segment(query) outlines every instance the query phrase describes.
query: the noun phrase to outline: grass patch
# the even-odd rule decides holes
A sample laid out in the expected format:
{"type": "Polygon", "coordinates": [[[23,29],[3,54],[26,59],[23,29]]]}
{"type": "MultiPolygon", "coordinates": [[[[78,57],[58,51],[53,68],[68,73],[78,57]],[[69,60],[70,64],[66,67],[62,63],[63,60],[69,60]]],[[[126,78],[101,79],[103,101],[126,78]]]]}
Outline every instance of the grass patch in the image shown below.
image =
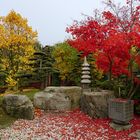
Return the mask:
{"type": "Polygon", "coordinates": [[[12,94],[25,95],[29,97],[32,102],[33,100],[33,98],[36,92],[41,91],[38,89],[24,89],[22,92],[20,91],[15,92],[11,91],[7,92],[2,95],[1,93],[0,98],[0,129],[3,128],[5,128],[11,125],[16,119],[16,118],[11,117],[5,114],[1,106],[2,105],[3,95],[8,94],[12,94]]]}
{"type": "Polygon", "coordinates": [[[11,117],[5,114],[1,107],[0,108],[0,129],[5,128],[11,125],[16,119],[16,118],[11,117]]]}
{"type": "Polygon", "coordinates": [[[36,92],[41,91],[38,89],[24,89],[21,93],[20,91],[14,94],[23,95],[27,95],[25,96],[29,97],[30,100],[33,101],[33,98],[36,92]]]}

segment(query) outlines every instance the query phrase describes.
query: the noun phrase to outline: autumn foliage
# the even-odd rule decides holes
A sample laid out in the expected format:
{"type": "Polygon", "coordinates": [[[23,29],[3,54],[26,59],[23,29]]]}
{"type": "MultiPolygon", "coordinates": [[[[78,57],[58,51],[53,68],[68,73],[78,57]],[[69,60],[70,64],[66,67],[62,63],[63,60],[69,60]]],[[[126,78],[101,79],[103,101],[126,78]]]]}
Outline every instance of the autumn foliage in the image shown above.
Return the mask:
{"type": "Polygon", "coordinates": [[[123,74],[129,77],[131,82],[132,81],[137,81],[137,83],[140,83],[138,79],[138,78],[135,77],[133,73],[134,69],[139,69],[140,63],[140,8],[139,4],[140,2],[136,0],[127,0],[126,2],[126,6],[120,7],[116,5],[111,1],[105,2],[105,4],[111,9],[107,11],[103,11],[100,15],[96,13],[94,17],[88,17],[84,20],[80,22],[76,21],[75,21],[73,25],[67,28],[66,31],[72,35],[72,39],[68,39],[68,43],[78,50],[84,52],[85,55],[88,55],[90,53],[95,53],[96,63],[99,69],[102,69],[105,73],[109,75],[109,79],[111,80],[113,74],[113,77],[118,77],[123,74]]]}
{"type": "Polygon", "coordinates": [[[130,129],[121,131],[117,131],[110,127],[109,124],[111,120],[109,119],[95,119],[91,118],[83,113],[78,109],[69,112],[61,113],[57,112],[47,113],[41,110],[37,109],[35,111],[35,119],[31,121],[30,120],[26,120],[20,119],[14,122],[14,124],[9,128],[5,129],[1,129],[0,133],[1,135],[1,139],[15,139],[15,137],[18,139],[29,139],[43,139],[50,140],[48,139],[59,140],[95,140],[99,139],[106,140],[136,140],[139,135],[140,124],[140,120],[139,116],[135,116],[131,123],[133,125],[130,129]]]}
{"type": "Polygon", "coordinates": [[[59,43],[55,45],[54,50],[52,54],[52,57],[53,55],[55,61],[53,65],[54,69],[55,69],[60,73],[60,77],[63,82],[66,81],[70,80],[69,81],[73,78],[70,77],[72,77],[71,75],[73,72],[76,66],[77,60],[78,60],[78,56],[77,56],[78,54],[76,50],[76,49],[70,47],[69,44],[68,44],[65,42],[61,43],[59,43]]]}
{"type": "Polygon", "coordinates": [[[31,70],[31,69],[28,64],[29,64],[29,59],[33,54],[35,51],[33,46],[36,40],[37,33],[33,31],[31,27],[28,25],[27,21],[28,20],[24,18],[19,14],[14,11],[11,11],[7,16],[1,17],[0,18],[0,55],[1,55],[0,59],[1,71],[5,71],[7,76],[6,77],[6,83],[10,86],[12,87],[17,86],[18,82],[18,78],[17,77],[19,73],[27,72],[27,71],[31,70]]]}

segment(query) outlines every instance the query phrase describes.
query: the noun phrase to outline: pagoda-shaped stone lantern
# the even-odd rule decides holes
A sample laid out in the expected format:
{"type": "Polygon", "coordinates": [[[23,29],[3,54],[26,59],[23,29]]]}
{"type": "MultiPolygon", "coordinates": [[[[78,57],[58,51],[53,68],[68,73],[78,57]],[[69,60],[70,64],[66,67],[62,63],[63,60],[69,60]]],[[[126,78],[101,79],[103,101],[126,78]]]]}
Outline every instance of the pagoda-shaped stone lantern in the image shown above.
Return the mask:
{"type": "Polygon", "coordinates": [[[91,79],[90,72],[90,66],[87,61],[86,56],[84,58],[84,62],[82,66],[82,73],[81,82],[83,90],[83,92],[91,92],[91,90],[90,86],[89,86],[91,82],[90,77],[91,79]]]}

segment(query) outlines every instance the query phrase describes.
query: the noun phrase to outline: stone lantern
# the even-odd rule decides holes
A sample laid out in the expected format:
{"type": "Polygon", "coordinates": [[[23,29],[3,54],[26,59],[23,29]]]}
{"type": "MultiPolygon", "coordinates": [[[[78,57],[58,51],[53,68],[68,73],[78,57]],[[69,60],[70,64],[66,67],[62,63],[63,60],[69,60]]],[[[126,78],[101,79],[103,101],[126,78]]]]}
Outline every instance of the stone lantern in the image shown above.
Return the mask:
{"type": "Polygon", "coordinates": [[[91,90],[90,86],[89,86],[91,82],[90,77],[91,79],[90,72],[90,66],[87,61],[86,56],[84,58],[84,63],[82,65],[82,72],[81,83],[83,90],[83,92],[91,92],[91,90]]]}

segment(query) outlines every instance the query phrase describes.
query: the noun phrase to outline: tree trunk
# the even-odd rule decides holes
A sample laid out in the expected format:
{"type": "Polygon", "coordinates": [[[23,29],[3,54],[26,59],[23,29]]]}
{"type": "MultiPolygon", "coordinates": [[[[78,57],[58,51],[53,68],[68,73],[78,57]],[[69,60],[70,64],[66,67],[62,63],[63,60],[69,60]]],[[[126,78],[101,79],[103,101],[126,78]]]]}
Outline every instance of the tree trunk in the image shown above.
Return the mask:
{"type": "Polygon", "coordinates": [[[132,80],[134,80],[133,67],[133,61],[131,59],[129,67],[130,71],[130,79],[131,85],[130,89],[128,93],[128,94],[129,99],[132,95],[131,94],[133,93],[134,87],[134,81],[132,80]]]}
{"type": "Polygon", "coordinates": [[[109,82],[111,82],[112,78],[112,61],[110,61],[109,72],[109,82]]]}

